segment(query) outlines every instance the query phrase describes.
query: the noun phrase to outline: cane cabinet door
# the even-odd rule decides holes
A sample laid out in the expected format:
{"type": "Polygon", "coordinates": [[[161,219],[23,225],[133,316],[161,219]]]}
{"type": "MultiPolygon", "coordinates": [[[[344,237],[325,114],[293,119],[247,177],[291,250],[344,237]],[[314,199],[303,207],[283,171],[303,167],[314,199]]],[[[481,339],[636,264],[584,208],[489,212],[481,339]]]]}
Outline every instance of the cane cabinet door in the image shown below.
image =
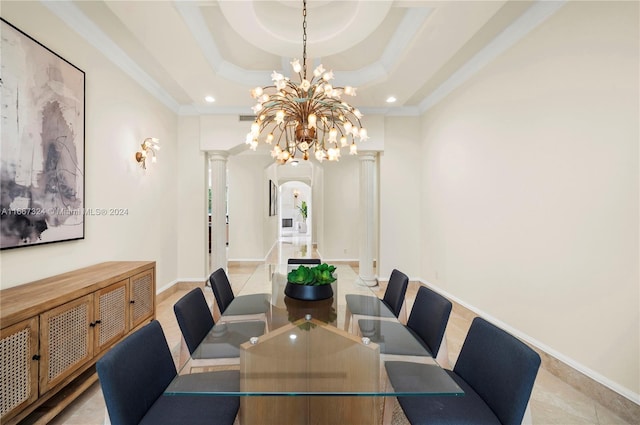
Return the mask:
{"type": "Polygon", "coordinates": [[[93,354],[93,294],[90,294],[40,314],[40,335],[41,352],[40,375],[40,394],[43,394],[65,379],[73,372],[92,358],[93,354]]]}
{"type": "Polygon", "coordinates": [[[38,316],[2,329],[0,337],[0,416],[3,423],[5,418],[9,417],[11,412],[35,401],[38,396],[38,316]]]}
{"type": "Polygon", "coordinates": [[[154,302],[155,298],[154,270],[150,269],[133,276],[129,280],[130,288],[129,292],[130,318],[130,329],[133,329],[147,319],[152,318],[155,310],[154,302]]]}
{"type": "Polygon", "coordinates": [[[128,285],[130,279],[126,279],[102,289],[96,292],[94,298],[95,305],[94,306],[95,312],[94,327],[95,331],[94,338],[94,353],[96,354],[100,352],[122,338],[129,331],[128,285]]]}

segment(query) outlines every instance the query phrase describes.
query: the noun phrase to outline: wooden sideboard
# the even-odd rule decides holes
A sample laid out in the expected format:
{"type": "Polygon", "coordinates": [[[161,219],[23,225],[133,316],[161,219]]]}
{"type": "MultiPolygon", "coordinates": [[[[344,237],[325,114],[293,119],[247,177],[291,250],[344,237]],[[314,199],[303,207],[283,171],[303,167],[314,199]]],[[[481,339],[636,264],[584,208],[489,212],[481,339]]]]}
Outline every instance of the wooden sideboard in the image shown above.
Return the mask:
{"type": "Polygon", "coordinates": [[[113,261],[99,264],[0,291],[0,420],[3,424],[30,423],[46,423],[97,380],[94,364],[109,348],[142,325],[156,317],[156,282],[155,261],[113,261]]]}

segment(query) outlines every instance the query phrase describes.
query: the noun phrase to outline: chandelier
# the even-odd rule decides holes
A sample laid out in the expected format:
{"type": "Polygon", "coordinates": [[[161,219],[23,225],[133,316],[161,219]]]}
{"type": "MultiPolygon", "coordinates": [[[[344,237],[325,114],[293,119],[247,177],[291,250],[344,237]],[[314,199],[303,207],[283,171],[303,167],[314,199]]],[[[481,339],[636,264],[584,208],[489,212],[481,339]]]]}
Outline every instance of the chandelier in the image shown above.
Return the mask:
{"type": "Polygon", "coordinates": [[[271,74],[273,85],[255,88],[251,92],[252,97],[257,100],[257,104],[252,108],[256,117],[246,138],[246,142],[254,152],[260,140],[273,145],[271,154],[277,163],[282,164],[301,158],[307,160],[312,152],[318,161],[328,160],[339,161],[341,148],[349,146],[349,152],[353,155],[357,154],[356,140],[364,141],[368,139],[367,131],[361,124],[362,115],[359,110],[340,99],[342,95],[356,96],[356,89],[350,86],[334,87],[330,82],[334,77],[333,72],[325,70],[322,64],[314,68],[312,78],[307,80],[306,53],[306,17],[307,13],[306,0],[303,0],[303,54],[302,65],[297,58],[291,62],[293,70],[300,77],[300,83],[295,83],[275,71],[271,74]]]}

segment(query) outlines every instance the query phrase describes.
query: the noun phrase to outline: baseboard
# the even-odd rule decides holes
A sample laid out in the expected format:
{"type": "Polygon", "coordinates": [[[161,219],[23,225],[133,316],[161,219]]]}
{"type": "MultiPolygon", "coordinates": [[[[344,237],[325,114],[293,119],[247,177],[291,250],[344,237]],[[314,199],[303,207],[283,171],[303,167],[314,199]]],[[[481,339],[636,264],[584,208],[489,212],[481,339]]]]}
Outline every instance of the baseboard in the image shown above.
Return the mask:
{"type": "Polygon", "coordinates": [[[250,258],[245,258],[239,259],[241,258],[235,259],[228,259],[227,264],[232,263],[243,263],[252,262],[263,263],[265,262],[267,257],[263,258],[254,258],[256,259],[250,258]]]}
{"type": "Polygon", "coordinates": [[[189,289],[197,287],[203,287],[207,279],[208,278],[187,278],[175,280],[166,285],[161,288],[157,289],[156,294],[156,303],[162,302],[167,299],[173,294],[179,290],[189,289]]]}
{"type": "Polygon", "coordinates": [[[255,265],[256,267],[261,264],[263,264],[266,262],[263,260],[253,260],[241,259],[237,259],[235,260],[229,260],[227,264],[229,266],[227,267],[240,266],[246,266],[251,265],[251,266],[255,265]]]}
{"type": "Polygon", "coordinates": [[[633,393],[629,390],[621,387],[607,378],[556,351],[542,343],[484,312],[466,303],[439,287],[423,280],[418,279],[413,282],[427,286],[450,300],[455,311],[470,320],[477,316],[481,317],[519,338],[537,352],[542,360],[541,367],[571,386],[595,400],[622,418],[632,423],[640,423],[640,395],[633,393]]]}
{"type": "Polygon", "coordinates": [[[345,258],[339,259],[323,258],[321,257],[323,262],[331,264],[348,264],[352,266],[356,266],[356,268],[359,264],[359,260],[357,259],[343,259],[345,258]]]}

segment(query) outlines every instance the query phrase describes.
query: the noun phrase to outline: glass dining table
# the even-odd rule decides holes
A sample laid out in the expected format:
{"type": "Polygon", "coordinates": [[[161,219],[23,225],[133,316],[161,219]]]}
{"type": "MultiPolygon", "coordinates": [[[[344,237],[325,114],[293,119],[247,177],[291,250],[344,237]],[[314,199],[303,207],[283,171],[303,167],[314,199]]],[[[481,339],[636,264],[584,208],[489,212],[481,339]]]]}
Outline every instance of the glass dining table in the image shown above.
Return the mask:
{"type": "Polygon", "coordinates": [[[296,266],[266,264],[258,266],[234,301],[234,313],[255,311],[256,303],[265,303],[269,332],[259,336],[230,330],[223,315],[192,355],[193,360],[239,345],[240,383],[221,383],[208,379],[209,375],[187,365],[181,368],[178,378],[165,390],[165,395],[197,394],[204,396],[240,396],[241,405],[239,418],[242,425],[271,423],[286,424],[377,424],[390,421],[389,403],[384,403],[385,398],[400,396],[462,396],[464,392],[437,363],[431,356],[391,356],[380,353],[380,345],[371,341],[385,342],[381,335],[368,337],[344,331],[348,315],[345,294],[376,295],[369,287],[359,284],[359,278],[349,266],[337,266],[336,281],[332,283],[333,297],[318,301],[303,301],[287,297],[284,293],[287,272],[296,266]]]}

